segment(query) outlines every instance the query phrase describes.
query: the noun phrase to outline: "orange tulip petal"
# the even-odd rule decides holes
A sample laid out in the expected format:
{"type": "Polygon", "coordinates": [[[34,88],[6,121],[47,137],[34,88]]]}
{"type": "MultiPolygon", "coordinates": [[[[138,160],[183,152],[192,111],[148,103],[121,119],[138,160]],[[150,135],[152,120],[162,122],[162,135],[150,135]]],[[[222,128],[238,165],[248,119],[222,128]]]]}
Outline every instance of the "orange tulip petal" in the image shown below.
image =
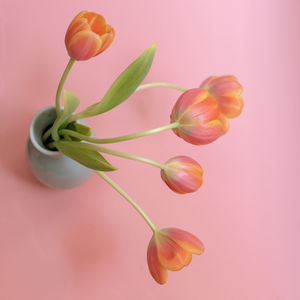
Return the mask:
{"type": "Polygon", "coordinates": [[[188,90],[181,95],[177,101],[173,109],[171,117],[173,122],[176,121],[180,121],[192,108],[194,111],[194,106],[197,105],[201,106],[202,101],[206,100],[209,94],[207,90],[203,89],[195,88],[196,89],[192,89],[188,90]]]}
{"type": "Polygon", "coordinates": [[[76,15],[73,19],[68,28],[68,31],[73,25],[73,24],[77,22],[77,20],[81,18],[86,12],[87,11],[82,11],[76,15]]]}
{"type": "Polygon", "coordinates": [[[240,115],[242,111],[244,104],[242,98],[239,96],[235,97],[218,97],[218,101],[220,109],[220,110],[226,117],[230,118],[234,118],[240,115]]]}
{"type": "Polygon", "coordinates": [[[79,19],[72,23],[69,27],[66,34],[65,39],[66,46],[68,47],[68,45],[73,36],[80,31],[85,31],[90,29],[90,28],[89,24],[88,24],[86,19],[82,18],[79,18],[79,19]]]}
{"type": "Polygon", "coordinates": [[[105,18],[101,15],[91,12],[84,14],[84,18],[86,18],[88,22],[91,27],[91,30],[97,34],[100,35],[104,34],[106,31],[106,23],[105,18]]]}
{"type": "Polygon", "coordinates": [[[185,250],[175,242],[165,235],[159,232],[155,236],[156,243],[157,247],[157,253],[158,259],[161,265],[168,270],[176,271],[181,269],[185,266],[189,264],[191,260],[191,253],[185,250]]]}
{"type": "Polygon", "coordinates": [[[218,119],[221,123],[223,128],[224,133],[226,133],[228,131],[229,127],[229,121],[227,117],[228,116],[226,116],[223,114],[221,112],[218,118],[218,119]]]}
{"type": "Polygon", "coordinates": [[[147,257],[148,267],[151,274],[157,283],[161,284],[165,284],[167,280],[167,269],[163,268],[158,259],[157,250],[157,248],[153,238],[152,238],[149,244],[147,253],[147,257]]]}
{"type": "Polygon", "coordinates": [[[114,38],[115,34],[115,32],[113,28],[109,25],[106,26],[109,27],[109,31],[101,36],[102,44],[101,48],[99,50],[96,55],[99,54],[108,48],[112,42],[114,38]]]}
{"type": "Polygon", "coordinates": [[[167,228],[160,230],[160,231],[166,235],[181,247],[187,251],[194,254],[202,254],[204,250],[204,246],[202,242],[195,236],[188,232],[180,229],[174,228],[167,228]]]}
{"type": "Polygon", "coordinates": [[[227,80],[229,81],[223,81],[217,84],[213,85],[211,89],[210,90],[211,94],[215,97],[224,96],[229,97],[233,97],[241,94],[242,92],[242,86],[236,81],[231,81],[227,80]]]}
{"type": "Polygon", "coordinates": [[[211,84],[214,80],[218,78],[217,76],[211,76],[209,77],[205,80],[204,80],[200,86],[200,88],[206,89],[208,90],[210,88],[211,84]]]}
{"type": "Polygon", "coordinates": [[[73,36],[68,46],[68,51],[70,56],[77,60],[85,60],[90,58],[96,55],[97,51],[101,48],[102,42],[98,35],[89,31],[81,31],[74,36],[73,36]]]}

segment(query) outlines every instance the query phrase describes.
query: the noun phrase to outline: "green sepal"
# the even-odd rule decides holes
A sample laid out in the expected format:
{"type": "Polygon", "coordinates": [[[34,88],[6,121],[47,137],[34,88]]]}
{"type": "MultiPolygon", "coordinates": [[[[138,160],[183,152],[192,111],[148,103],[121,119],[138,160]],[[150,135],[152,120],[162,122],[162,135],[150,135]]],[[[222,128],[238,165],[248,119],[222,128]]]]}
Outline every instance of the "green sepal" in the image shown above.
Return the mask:
{"type": "Polygon", "coordinates": [[[79,142],[75,142],[65,141],[60,140],[54,143],[55,147],[61,152],[67,156],[88,168],[99,171],[113,171],[118,169],[113,166],[95,149],[91,149],[88,147],[84,147],[83,143],[79,142]]]}
{"type": "Polygon", "coordinates": [[[64,107],[63,111],[60,115],[55,121],[53,125],[51,134],[54,141],[58,141],[59,139],[58,130],[63,123],[69,118],[76,109],[78,106],[80,102],[77,96],[70,92],[70,91],[65,90],[63,91],[64,95],[64,107]]]}
{"type": "Polygon", "coordinates": [[[133,93],[143,80],[149,71],[153,60],[156,48],[156,42],[149,47],[135,60],[125,69],[113,83],[100,102],[99,102],[88,107],[84,110],[76,115],[76,119],[80,119],[89,117],[104,113],[112,109],[117,106],[123,102],[133,93]]]}

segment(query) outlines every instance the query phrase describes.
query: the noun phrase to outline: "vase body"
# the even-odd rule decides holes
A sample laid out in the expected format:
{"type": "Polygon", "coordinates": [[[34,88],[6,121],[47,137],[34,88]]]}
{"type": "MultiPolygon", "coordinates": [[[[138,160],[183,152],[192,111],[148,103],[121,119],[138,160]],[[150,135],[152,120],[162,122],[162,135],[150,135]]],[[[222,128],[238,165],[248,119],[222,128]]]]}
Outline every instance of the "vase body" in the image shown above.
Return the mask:
{"type": "Polygon", "coordinates": [[[65,189],[72,188],[81,184],[88,180],[92,174],[93,171],[76,162],[58,151],[51,151],[46,148],[45,147],[42,142],[42,135],[46,129],[53,123],[56,117],[56,110],[54,106],[49,106],[36,113],[31,122],[29,132],[29,136],[27,144],[27,158],[33,174],[40,182],[49,187],[59,189],[65,189]]]}

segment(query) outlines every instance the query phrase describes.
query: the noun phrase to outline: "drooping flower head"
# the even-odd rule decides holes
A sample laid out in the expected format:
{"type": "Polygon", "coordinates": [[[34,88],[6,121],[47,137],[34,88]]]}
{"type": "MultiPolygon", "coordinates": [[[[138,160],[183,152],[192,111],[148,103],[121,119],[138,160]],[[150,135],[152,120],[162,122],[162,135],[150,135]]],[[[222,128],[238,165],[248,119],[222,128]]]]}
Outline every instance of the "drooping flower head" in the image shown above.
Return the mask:
{"type": "Polygon", "coordinates": [[[240,95],[241,95],[242,91],[242,87],[235,76],[228,75],[226,76],[212,76],[206,79],[199,87],[209,91],[210,95],[216,99],[219,105],[221,113],[225,115],[226,117],[231,118],[237,117],[242,111],[243,105],[243,101],[240,95]]]}
{"type": "Polygon", "coordinates": [[[115,31],[111,26],[107,24],[103,16],[99,14],[92,12],[82,11],[75,17],[69,26],[65,38],[65,44],[70,57],[76,60],[86,60],[91,58],[99,54],[105,50],[111,44],[113,40],[115,35],[115,31]]]}
{"type": "Polygon", "coordinates": [[[220,109],[217,100],[208,94],[210,93],[206,89],[198,88],[188,90],[181,95],[177,101],[171,113],[171,122],[177,122],[179,123],[178,127],[173,129],[175,134],[192,144],[198,145],[210,143],[214,141],[228,130],[228,120],[220,113],[220,109]]]}
{"type": "Polygon", "coordinates": [[[157,283],[162,284],[166,283],[167,279],[167,270],[174,271],[180,270],[191,262],[192,254],[202,254],[204,250],[204,245],[197,237],[186,231],[175,228],[166,228],[155,232],[149,244],[147,254],[147,260],[150,273],[157,283]]]}
{"type": "Polygon", "coordinates": [[[171,159],[166,162],[165,167],[161,172],[161,176],[164,181],[169,187],[172,190],[177,193],[182,194],[189,193],[197,191],[202,184],[203,178],[202,180],[203,171],[202,167],[193,159],[189,157],[185,156],[178,156],[171,159]]]}

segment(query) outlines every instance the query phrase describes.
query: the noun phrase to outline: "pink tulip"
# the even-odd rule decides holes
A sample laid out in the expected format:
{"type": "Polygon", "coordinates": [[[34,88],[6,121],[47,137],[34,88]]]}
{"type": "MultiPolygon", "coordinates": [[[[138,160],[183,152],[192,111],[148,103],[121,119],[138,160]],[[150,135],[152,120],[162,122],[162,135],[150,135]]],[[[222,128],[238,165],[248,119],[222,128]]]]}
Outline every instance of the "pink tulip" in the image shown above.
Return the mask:
{"type": "Polygon", "coordinates": [[[238,81],[236,77],[227,75],[229,76],[222,76],[218,77],[216,76],[212,76],[206,79],[199,87],[209,91],[210,95],[216,99],[219,105],[221,113],[223,113],[226,117],[231,118],[237,117],[242,111],[243,105],[243,101],[240,95],[242,91],[242,86],[238,81]]]}
{"type": "Polygon", "coordinates": [[[178,127],[173,129],[176,135],[182,138],[189,143],[197,145],[210,143],[214,141],[228,130],[228,120],[220,113],[220,109],[218,103],[214,98],[210,96],[207,90],[200,88],[196,88],[185,91],[178,99],[171,113],[171,122],[178,122],[178,127]]]}
{"type": "Polygon", "coordinates": [[[173,191],[180,194],[189,193],[197,191],[202,184],[202,179],[203,171],[201,166],[193,159],[186,156],[178,156],[171,159],[166,162],[165,167],[161,172],[161,176],[164,181],[168,186],[173,191]]]}
{"type": "Polygon", "coordinates": [[[202,254],[204,250],[204,246],[199,239],[190,233],[180,229],[172,228],[166,228],[155,232],[149,244],[147,254],[148,267],[151,274],[157,283],[162,284],[166,283],[167,279],[167,270],[174,271],[180,270],[191,262],[192,254],[202,254]]]}
{"type": "Polygon", "coordinates": [[[115,31],[110,25],[106,24],[105,20],[103,16],[93,12],[82,11],[75,17],[69,26],[65,38],[65,44],[70,57],[76,60],[86,60],[91,58],[99,54],[105,50],[111,44],[113,40],[115,35],[115,31]]]}

